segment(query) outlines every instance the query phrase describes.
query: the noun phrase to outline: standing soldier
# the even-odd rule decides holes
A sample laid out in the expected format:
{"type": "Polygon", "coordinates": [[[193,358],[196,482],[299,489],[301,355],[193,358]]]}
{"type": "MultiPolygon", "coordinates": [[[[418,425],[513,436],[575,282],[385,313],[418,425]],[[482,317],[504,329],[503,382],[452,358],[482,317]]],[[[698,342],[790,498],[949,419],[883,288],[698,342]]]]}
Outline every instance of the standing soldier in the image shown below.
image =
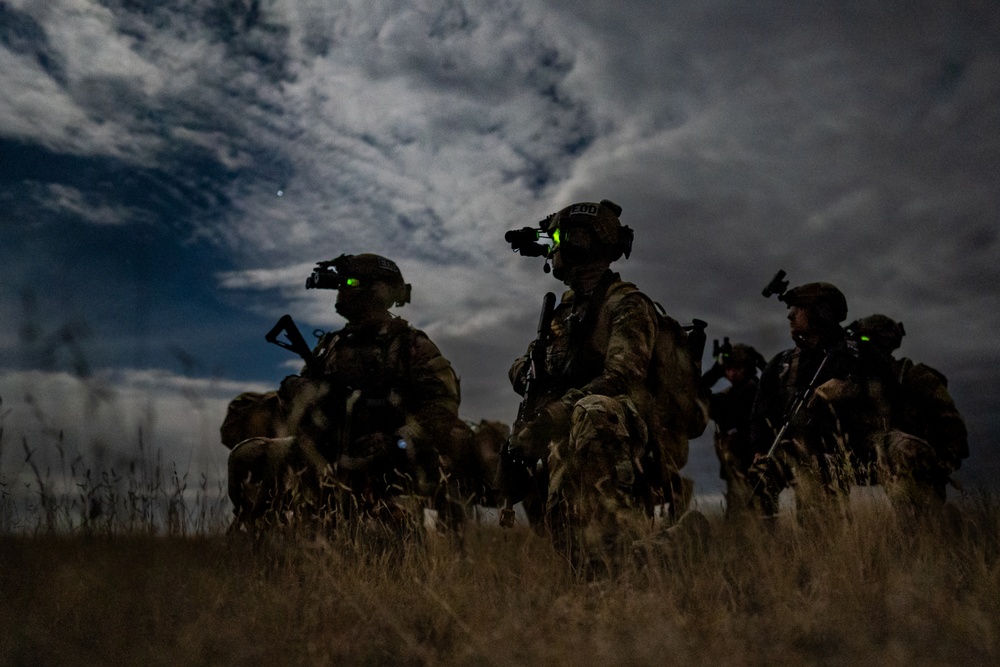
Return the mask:
{"type": "Polygon", "coordinates": [[[238,525],[281,518],[289,508],[307,514],[322,514],[334,509],[354,515],[397,519],[405,514],[401,496],[424,497],[454,521],[462,514],[452,507],[447,486],[448,465],[461,455],[449,450],[463,424],[458,420],[459,385],[451,365],[425,334],[388,311],[409,302],[411,292],[395,262],[374,254],[358,254],[319,263],[306,286],[338,290],[335,309],[348,321],[343,329],[322,336],[300,374],[286,377],[273,398],[268,397],[275,420],[282,422],[270,432],[284,437],[251,437],[235,444],[229,456],[229,491],[238,525]]]}
{"type": "Polygon", "coordinates": [[[941,503],[946,499],[947,478],[961,467],[963,460],[969,456],[967,427],[947,388],[947,378],[936,369],[921,363],[915,363],[908,358],[895,358],[892,353],[900,347],[905,331],[902,323],[879,313],[855,321],[849,328],[857,334],[863,343],[869,343],[875,348],[874,353],[881,357],[880,362],[889,366],[892,382],[898,387],[892,405],[894,428],[929,442],[941,466],[940,474],[934,477],[934,494],[941,503]]]}
{"type": "Polygon", "coordinates": [[[688,352],[684,332],[675,321],[658,313],[655,304],[633,284],[624,281],[609,265],[631,251],[633,231],[619,222],[620,206],[605,199],[599,203],[579,203],[564,208],[540,222],[540,232],[552,238],[551,248],[529,242],[540,233],[530,228],[508,233],[507,240],[524,255],[547,255],[554,276],[569,287],[549,318],[544,317],[538,340],[512,366],[508,375],[516,392],[532,391],[530,414],[520,414],[502,463],[506,469],[512,461],[538,462],[538,476],[548,480],[544,512],[556,546],[567,554],[573,564],[589,572],[606,567],[609,558],[634,540],[636,523],[642,520],[644,504],[668,502],[674,511],[687,502],[679,473],[687,458],[687,439],[691,431],[703,431],[707,417],[705,406],[697,403],[700,378],[688,352]],[[678,385],[689,383],[671,397],[666,384],[678,385]],[[670,398],[684,403],[683,407],[669,404],[670,398]],[[664,371],[664,359],[676,365],[664,371]]]}
{"type": "Polygon", "coordinates": [[[744,344],[729,345],[727,338],[726,343],[719,351],[716,362],[702,378],[707,387],[713,387],[723,376],[731,385],[712,395],[710,401],[710,417],[715,424],[714,445],[720,464],[720,477],[726,481],[726,513],[728,517],[747,507],[750,499],[748,472],[754,460],[754,452],[751,445],[750,432],[751,415],[758,388],[758,369],[765,366],[764,358],[751,346],[744,344]]]}

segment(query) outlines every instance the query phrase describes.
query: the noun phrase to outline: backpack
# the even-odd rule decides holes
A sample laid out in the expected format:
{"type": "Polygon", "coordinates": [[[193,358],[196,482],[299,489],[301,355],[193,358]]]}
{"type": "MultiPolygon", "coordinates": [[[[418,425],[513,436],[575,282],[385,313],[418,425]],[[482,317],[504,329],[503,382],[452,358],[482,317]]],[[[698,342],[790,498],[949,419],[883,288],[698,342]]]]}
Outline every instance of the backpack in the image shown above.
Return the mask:
{"type": "Polygon", "coordinates": [[[703,343],[696,344],[680,324],[666,313],[661,305],[640,292],[634,284],[620,281],[610,285],[604,298],[606,303],[638,293],[652,305],[657,317],[657,332],[646,383],[651,402],[648,406],[650,441],[658,451],[654,453],[665,470],[678,470],[686,464],[688,456],[688,441],[701,435],[709,422],[710,389],[701,381],[700,362],[700,351],[693,351],[693,347],[702,348],[703,343]]]}
{"type": "MultiPolygon", "coordinates": [[[[643,411],[649,433],[648,448],[645,454],[643,484],[635,490],[646,500],[647,511],[654,511],[655,506],[666,503],[670,514],[675,518],[681,515],[689,505],[693,490],[693,481],[679,474],[688,461],[690,439],[700,436],[708,425],[711,391],[701,379],[700,360],[704,347],[704,336],[689,335],[677,321],[665,313],[661,305],[642,295],[652,305],[657,318],[657,331],[646,379],[646,403],[643,411]]],[[[620,283],[609,290],[608,298],[613,299],[640,292],[632,283],[620,283]]]]}
{"type": "Polygon", "coordinates": [[[700,357],[693,348],[700,347],[677,321],[668,315],[659,303],[654,302],[658,318],[658,332],[653,351],[653,363],[649,376],[650,389],[667,416],[667,424],[676,432],[685,433],[689,440],[701,436],[709,421],[710,390],[701,380],[700,357]]]}

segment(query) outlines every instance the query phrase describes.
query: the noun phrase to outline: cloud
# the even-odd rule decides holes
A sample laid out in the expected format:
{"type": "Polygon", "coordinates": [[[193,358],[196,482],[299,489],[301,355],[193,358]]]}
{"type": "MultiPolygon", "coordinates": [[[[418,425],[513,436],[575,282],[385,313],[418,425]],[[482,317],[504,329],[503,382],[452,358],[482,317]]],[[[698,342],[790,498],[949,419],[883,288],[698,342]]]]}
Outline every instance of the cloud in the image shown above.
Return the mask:
{"type": "MultiPolygon", "coordinates": [[[[14,127],[6,134],[76,154],[114,156],[129,165],[155,169],[146,184],[169,200],[193,199],[206,214],[214,206],[219,214],[207,216],[197,208],[184,224],[192,236],[230,245],[243,262],[287,263],[318,247],[373,250],[448,264],[483,257],[483,240],[498,232],[552,181],[565,177],[570,159],[592,142],[596,127],[585,104],[562,85],[574,66],[573,45],[548,33],[542,18],[513,4],[465,9],[458,3],[433,3],[422,11],[399,7],[373,11],[367,7],[273,6],[254,15],[223,14],[199,5],[186,12],[157,9],[140,13],[123,6],[113,11],[81,2],[61,2],[42,9],[24,3],[20,11],[45,29],[38,40],[73,64],[62,86],[35,67],[11,66],[8,71],[26,76],[9,84],[21,94],[44,81],[48,89],[4,114],[11,124],[41,116],[43,128],[14,127]],[[325,46],[315,31],[319,25],[332,31],[325,46]],[[61,122],[39,115],[62,109],[61,122]],[[204,170],[210,163],[218,174],[206,182],[204,170]]],[[[104,218],[114,204],[94,201],[89,214],[104,218]]]]}
{"type": "MultiPolygon", "coordinates": [[[[754,343],[768,356],[789,345],[783,307],[758,293],[779,267],[796,283],[829,279],[845,290],[854,316],[883,311],[908,323],[915,356],[961,370],[981,355],[997,368],[997,245],[994,172],[1000,171],[1000,57],[998,12],[976,2],[907,9],[886,5],[805,6],[791,2],[752,8],[735,3],[477,2],[395,2],[153,3],[21,0],[0,5],[0,148],[0,203],[12,222],[29,223],[40,263],[54,264],[50,245],[101,246],[109,231],[162,234],[150,245],[172,259],[157,265],[157,280],[213,280],[212,301],[183,284],[169,290],[136,296],[157,323],[155,344],[186,331],[179,308],[205,299],[204,311],[253,313],[229,334],[226,353],[255,357],[259,323],[291,311],[304,327],[339,327],[331,295],[301,288],[313,262],[346,253],[373,251],[396,259],[414,289],[414,301],[399,313],[431,334],[462,374],[469,414],[509,414],[516,401],[505,385],[506,365],[531,339],[541,293],[562,287],[540,271],[541,261],[514,256],[502,239],[505,230],[531,224],[574,200],[615,199],[636,233],[635,252],[617,267],[682,320],[707,319],[713,336],[754,343]],[[197,275],[177,270],[202,257],[211,248],[211,270],[197,275]]],[[[17,268],[10,285],[44,273],[10,250],[22,239],[3,229],[0,265],[17,268]]],[[[956,376],[958,394],[972,395],[983,381],[964,370],[956,376]]],[[[106,301],[85,281],[86,303],[106,301]]],[[[4,297],[0,305],[9,314],[17,299],[4,297]]],[[[46,312],[64,311],[63,297],[46,312]]]]}
{"type": "Polygon", "coordinates": [[[145,216],[143,211],[104,201],[92,201],[93,197],[76,188],[55,184],[48,184],[44,186],[45,194],[41,196],[44,208],[72,218],[99,225],[119,225],[128,224],[137,220],[142,220],[145,216]]]}
{"type": "Polygon", "coordinates": [[[302,276],[307,276],[311,273],[313,266],[307,263],[296,264],[296,265],[273,270],[265,269],[255,269],[235,271],[220,272],[217,276],[220,286],[227,289],[251,289],[262,290],[286,287],[296,281],[304,284],[305,280],[302,276]]]}
{"type": "Polygon", "coordinates": [[[141,163],[158,145],[158,137],[132,130],[145,99],[158,94],[162,86],[161,69],[138,56],[133,47],[133,37],[122,33],[108,10],[92,3],[80,2],[60,2],[41,7],[27,3],[13,3],[15,7],[4,9],[8,19],[31,29],[21,30],[17,40],[1,39],[9,47],[0,52],[4,67],[0,68],[0,84],[10,92],[0,113],[4,135],[40,141],[51,148],[82,155],[107,155],[141,163]]]}
{"type": "Polygon", "coordinates": [[[104,465],[121,469],[140,457],[158,457],[168,465],[175,464],[179,469],[211,473],[213,479],[224,479],[226,450],[219,442],[219,429],[229,400],[242,391],[266,391],[269,387],[207,379],[191,378],[156,370],[117,369],[82,378],[64,372],[6,371],[0,373],[0,395],[2,399],[3,469],[9,472],[22,464],[20,442],[35,452],[32,458],[42,466],[57,463],[58,448],[62,448],[70,459],[80,454],[89,465],[104,465]]]}

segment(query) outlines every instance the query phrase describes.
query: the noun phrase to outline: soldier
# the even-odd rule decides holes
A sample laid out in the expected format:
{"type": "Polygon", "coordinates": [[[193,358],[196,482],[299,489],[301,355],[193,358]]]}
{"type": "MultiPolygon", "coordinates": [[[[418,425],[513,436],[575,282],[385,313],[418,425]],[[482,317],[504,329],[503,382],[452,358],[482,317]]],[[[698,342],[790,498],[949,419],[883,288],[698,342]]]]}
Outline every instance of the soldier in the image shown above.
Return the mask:
{"type": "MultiPolygon", "coordinates": [[[[554,276],[569,287],[555,308],[545,339],[541,387],[531,387],[544,395],[533,414],[516,424],[506,455],[512,460],[541,461],[541,477],[548,480],[544,512],[557,548],[564,550],[575,566],[602,569],[616,552],[632,543],[636,521],[642,521],[642,509],[653,493],[676,508],[681,500],[681,488],[669,488],[686,461],[688,433],[671,430],[670,417],[657,407],[654,383],[658,382],[654,349],[667,322],[677,323],[659,315],[652,300],[609,268],[612,263],[631,251],[632,231],[620,223],[621,207],[607,200],[597,203],[578,203],[556,212],[540,224],[554,242],[547,254],[554,276]]],[[[508,374],[515,390],[524,394],[535,350],[530,346],[527,354],[515,361],[508,374]]],[[[699,379],[693,366],[687,370],[693,374],[692,387],[699,379]]]]}
{"type": "Polygon", "coordinates": [[[895,428],[927,441],[933,449],[943,469],[934,481],[934,493],[942,503],[946,498],[946,479],[960,468],[963,460],[969,456],[967,428],[947,388],[947,378],[936,369],[921,363],[916,363],[905,357],[897,359],[892,354],[900,347],[905,331],[903,324],[881,314],[875,314],[855,321],[849,328],[857,334],[863,343],[870,343],[881,358],[881,363],[889,365],[892,381],[899,387],[892,406],[895,428]]]}
{"type": "Polygon", "coordinates": [[[707,387],[712,387],[724,376],[731,385],[711,395],[710,415],[715,424],[714,445],[720,464],[720,478],[726,481],[726,515],[730,516],[747,507],[750,497],[750,488],[747,475],[755,456],[750,441],[750,419],[759,383],[757,373],[766,364],[763,358],[753,347],[743,344],[727,345],[721,349],[716,362],[702,378],[707,387]]]}
{"type": "Polygon", "coordinates": [[[828,283],[809,283],[783,293],[779,298],[787,304],[791,335],[797,347],[778,354],[763,370],[751,420],[751,444],[758,459],[751,471],[754,487],[754,504],[766,514],[776,514],[778,494],[787,486],[794,486],[798,510],[813,510],[831,501],[842,500],[852,484],[880,483],[893,503],[923,508],[931,501],[935,456],[926,442],[893,428],[891,411],[893,383],[868,346],[858,346],[840,325],[847,317],[847,302],[840,290],[828,283]],[[799,410],[789,410],[800,396],[805,398],[799,410]]]}
{"type": "Polygon", "coordinates": [[[778,493],[784,488],[795,483],[797,500],[801,506],[821,491],[834,492],[839,476],[839,462],[831,457],[840,452],[822,429],[830,425],[824,419],[821,426],[810,419],[813,403],[793,415],[787,414],[795,399],[809,388],[829,383],[829,389],[840,388],[846,396],[851,392],[847,383],[854,364],[841,323],[847,318],[847,302],[842,292],[830,283],[810,283],[789,290],[778,297],[787,304],[790,333],[796,346],[777,355],[768,363],[762,373],[752,413],[750,429],[751,446],[759,460],[750,474],[754,484],[754,503],[767,515],[777,514],[778,493]],[[782,441],[774,442],[787,421],[788,425],[782,441]],[[772,450],[772,459],[759,458],[772,450]]]}
{"type": "Polygon", "coordinates": [[[459,387],[453,368],[427,336],[388,310],[408,303],[410,290],[395,262],[374,254],[344,255],[320,265],[325,271],[314,273],[307,285],[337,289],[336,311],[348,321],[342,330],[323,335],[300,374],[284,378],[275,398],[264,401],[281,424],[269,426],[269,434],[288,437],[252,437],[235,444],[229,457],[229,491],[238,525],[281,517],[287,503],[299,513],[329,516],[331,508],[351,514],[398,518],[405,514],[401,496],[426,497],[453,522],[461,516],[447,485],[449,465],[464,453],[449,450],[464,437],[467,427],[458,419],[459,387]]]}

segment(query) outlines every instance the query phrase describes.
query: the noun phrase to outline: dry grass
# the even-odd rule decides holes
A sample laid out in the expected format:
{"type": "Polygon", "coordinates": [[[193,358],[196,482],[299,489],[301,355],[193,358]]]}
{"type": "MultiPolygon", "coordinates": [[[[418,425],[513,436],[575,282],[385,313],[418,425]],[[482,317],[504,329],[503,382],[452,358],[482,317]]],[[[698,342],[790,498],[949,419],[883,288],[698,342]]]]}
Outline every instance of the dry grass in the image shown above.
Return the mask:
{"type": "MultiPolygon", "coordinates": [[[[0,535],[132,535],[139,534],[185,536],[219,534],[228,525],[231,509],[222,480],[212,480],[203,472],[196,475],[164,463],[162,452],[149,452],[144,445],[141,432],[132,456],[123,457],[117,466],[102,467],[89,462],[80,453],[69,455],[60,435],[41,453],[22,440],[23,459],[14,471],[0,467],[0,535]]],[[[0,426],[0,462],[4,449],[3,430],[0,426]]]]}
{"type": "Polygon", "coordinates": [[[803,526],[791,520],[773,525],[727,523],[712,516],[712,536],[705,542],[685,541],[622,564],[615,574],[590,583],[575,576],[546,540],[527,530],[470,524],[461,545],[451,538],[433,537],[394,544],[364,538],[300,539],[278,533],[261,542],[225,535],[229,506],[220,482],[179,470],[145,449],[140,431],[136,455],[110,466],[89,464],[66,448],[61,433],[40,452],[4,437],[4,414],[0,416],[0,665],[473,665],[977,665],[1000,664],[1000,499],[985,496],[963,502],[959,521],[901,522],[881,504],[862,505],[850,516],[803,526]]]}
{"type": "Polygon", "coordinates": [[[623,562],[614,574],[590,583],[575,576],[546,540],[526,529],[469,524],[463,540],[435,535],[387,542],[367,534],[304,539],[276,532],[257,542],[241,534],[226,536],[228,503],[222,490],[201,478],[195,482],[144,451],[124,468],[99,472],[64,454],[57,441],[57,456],[43,466],[25,442],[23,465],[16,471],[0,473],[0,665],[141,664],[145,665],[244,664],[671,665],[875,664],[884,665],[997,664],[1000,660],[1000,501],[990,495],[961,501],[959,515],[920,522],[898,519],[884,503],[857,503],[849,517],[830,517],[803,525],[788,517],[777,524],[733,523],[713,516],[710,540],[682,540],[623,562]]]}
{"type": "Polygon", "coordinates": [[[901,522],[879,504],[857,508],[851,518],[826,521],[807,528],[790,521],[773,526],[727,524],[716,518],[708,543],[682,542],[642,564],[629,562],[615,575],[593,583],[576,579],[545,540],[526,530],[471,525],[462,544],[440,537],[380,550],[363,539],[298,540],[277,534],[262,543],[222,536],[174,537],[124,532],[0,537],[0,625],[0,664],[276,664],[412,664],[511,665],[520,664],[891,665],[996,664],[1000,654],[1000,503],[984,498],[964,504],[961,522],[901,522]]]}

